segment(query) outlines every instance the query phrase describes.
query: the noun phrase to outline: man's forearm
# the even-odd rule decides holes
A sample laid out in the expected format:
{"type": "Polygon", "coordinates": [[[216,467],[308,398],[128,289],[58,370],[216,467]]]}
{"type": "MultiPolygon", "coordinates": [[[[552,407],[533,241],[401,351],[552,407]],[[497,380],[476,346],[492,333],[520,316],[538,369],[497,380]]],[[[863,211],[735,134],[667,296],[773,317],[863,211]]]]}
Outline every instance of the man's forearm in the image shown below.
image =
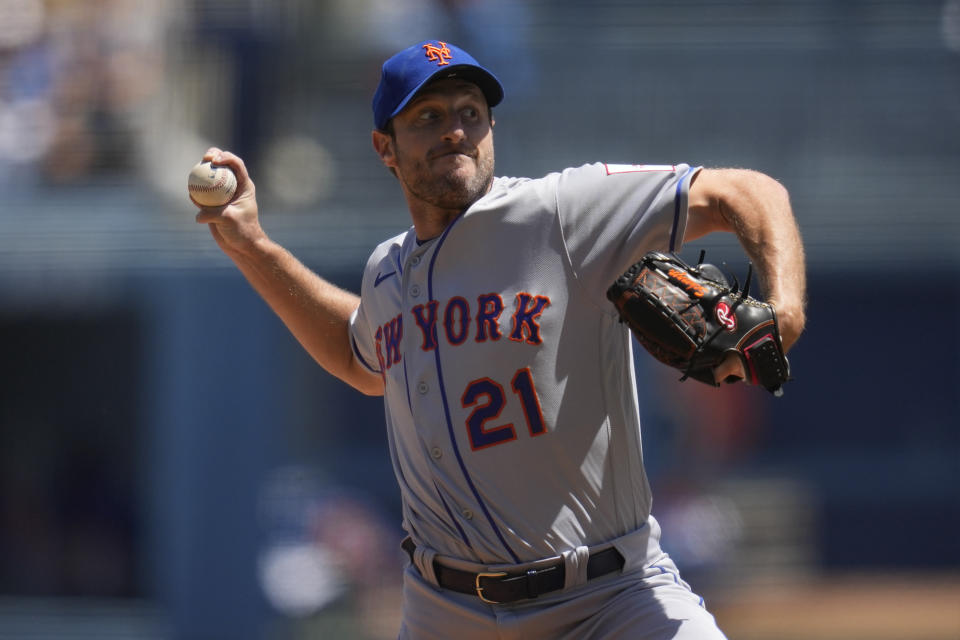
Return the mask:
{"type": "Polygon", "coordinates": [[[720,200],[720,212],[730,225],[747,254],[753,262],[763,283],[765,296],[777,309],[785,346],[789,349],[802,332],[805,322],[806,286],[805,257],[801,237],[793,215],[787,190],[772,178],[755,172],[738,172],[728,196],[720,200]]]}
{"type": "Polygon", "coordinates": [[[688,223],[685,242],[714,231],[733,232],[756,268],[764,287],[765,298],[776,308],[785,349],[789,349],[803,330],[805,323],[806,289],[805,259],[802,241],[792,210],[787,190],[774,179],[756,171],[736,169],[704,169],[696,176],[691,187],[688,223]]]}

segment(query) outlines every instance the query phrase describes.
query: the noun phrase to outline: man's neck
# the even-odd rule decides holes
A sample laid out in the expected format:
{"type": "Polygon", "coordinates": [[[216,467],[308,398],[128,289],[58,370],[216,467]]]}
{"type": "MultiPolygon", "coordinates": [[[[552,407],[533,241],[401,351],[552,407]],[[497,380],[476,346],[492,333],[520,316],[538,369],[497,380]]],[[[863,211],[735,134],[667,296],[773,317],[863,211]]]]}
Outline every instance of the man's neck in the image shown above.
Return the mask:
{"type": "Polygon", "coordinates": [[[418,208],[410,207],[410,211],[417,238],[421,243],[436,237],[442,234],[452,221],[461,214],[462,210],[445,209],[421,204],[418,208]]]}
{"type": "MultiPolygon", "coordinates": [[[[405,191],[406,198],[418,241],[424,242],[442,234],[453,221],[476,201],[469,203],[466,207],[454,209],[445,208],[428,203],[405,191]]],[[[489,192],[492,185],[491,181],[483,195],[489,192]]]]}

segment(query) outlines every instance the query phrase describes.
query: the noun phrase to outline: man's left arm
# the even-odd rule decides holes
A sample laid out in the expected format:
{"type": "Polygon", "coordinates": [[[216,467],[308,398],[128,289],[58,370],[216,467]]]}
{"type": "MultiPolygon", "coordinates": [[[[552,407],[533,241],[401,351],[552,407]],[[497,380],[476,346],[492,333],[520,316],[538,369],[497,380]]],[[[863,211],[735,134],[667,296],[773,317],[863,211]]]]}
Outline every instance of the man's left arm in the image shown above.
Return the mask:
{"type": "Polygon", "coordinates": [[[806,288],[805,259],[801,236],[792,211],[787,190],[773,178],[755,171],[738,169],[704,169],[695,174],[689,190],[688,218],[684,240],[689,241],[715,231],[733,232],[757,270],[764,288],[765,299],[775,307],[784,349],[788,350],[798,339],[805,326],[806,288]]]}

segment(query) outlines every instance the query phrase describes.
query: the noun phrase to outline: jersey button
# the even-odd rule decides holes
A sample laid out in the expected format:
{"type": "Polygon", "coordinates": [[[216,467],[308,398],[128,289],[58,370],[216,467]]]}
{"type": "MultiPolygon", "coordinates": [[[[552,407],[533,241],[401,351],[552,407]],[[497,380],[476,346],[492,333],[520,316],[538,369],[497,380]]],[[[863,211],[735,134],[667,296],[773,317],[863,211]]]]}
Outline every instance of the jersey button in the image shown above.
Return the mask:
{"type": "Polygon", "coordinates": [[[420,256],[419,255],[411,258],[410,262],[411,266],[416,267],[418,266],[421,260],[420,256]]]}
{"type": "Polygon", "coordinates": [[[442,456],[442,450],[438,447],[433,447],[431,450],[431,456],[435,459],[440,459],[442,456]]]}
{"type": "Polygon", "coordinates": [[[474,514],[473,513],[470,509],[465,509],[462,513],[463,517],[467,519],[468,520],[472,520],[474,514]]]}
{"type": "Polygon", "coordinates": [[[411,296],[415,298],[420,296],[421,290],[420,286],[416,284],[415,284],[411,286],[409,291],[411,296]]]}
{"type": "Polygon", "coordinates": [[[429,386],[427,382],[422,381],[417,384],[417,391],[422,395],[427,394],[429,390],[429,386]]]}

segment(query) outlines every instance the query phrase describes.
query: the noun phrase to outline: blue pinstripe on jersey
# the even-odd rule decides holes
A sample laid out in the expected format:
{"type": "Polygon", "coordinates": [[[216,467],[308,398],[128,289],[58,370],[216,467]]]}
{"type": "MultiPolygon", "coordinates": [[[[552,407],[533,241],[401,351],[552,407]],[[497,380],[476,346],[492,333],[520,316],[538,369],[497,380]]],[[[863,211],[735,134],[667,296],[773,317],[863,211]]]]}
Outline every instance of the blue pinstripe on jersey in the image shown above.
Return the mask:
{"type": "MultiPolygon", "coordinates": [[[[503,546],[515,563],[520,564],[519,557],[508,544],[503,534],[494,521],[487,506],[481,497],[467,469],[457,444],[445,388],[442,370],[440,351],[441,351],[439,343],[434,352],[441,397],[448,433],[455,456],[465,480],[493,531],[503,546]]],[[[433,281],[435,262],[446,239],[453,228],[462,218],[464,214],[462,213],[450,223],[438,240],[429,264],[428,273],[428,296],[430,300],[434,300],[433,281]]],[[[454,517],[454,522],[459,529],[460,526],[454,517]]]]}

